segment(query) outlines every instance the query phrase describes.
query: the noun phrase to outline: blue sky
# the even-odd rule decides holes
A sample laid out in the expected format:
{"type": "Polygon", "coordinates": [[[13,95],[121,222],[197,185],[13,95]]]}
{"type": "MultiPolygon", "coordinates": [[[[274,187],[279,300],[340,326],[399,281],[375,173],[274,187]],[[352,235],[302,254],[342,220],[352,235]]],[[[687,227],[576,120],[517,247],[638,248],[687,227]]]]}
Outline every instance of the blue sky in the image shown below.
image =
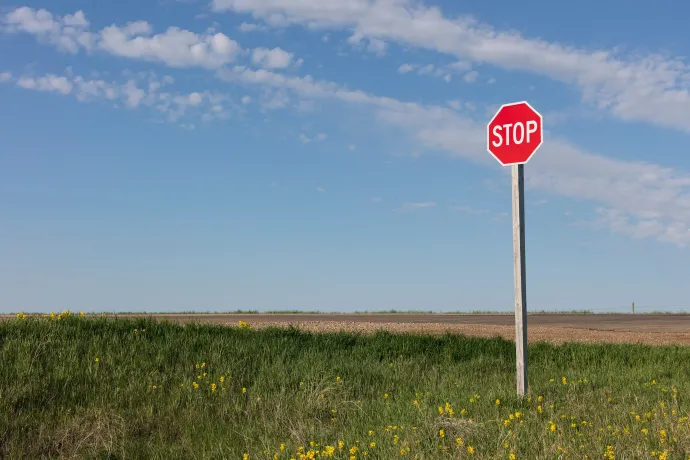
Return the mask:
{"type": "Polygon", "coordinates": [[[397,309],[510,311],[513,303],[510,176],[485,150],[485,126],[500,104],[526,99],[544,115],[545,143],[526,167],[528,309],[535,310],[586,309],[626,310],[631,303],[665,309],[688,304],[690,221],[690,166],[687,153],[690,128],[690,67],[684,5],[662,0],[650,11],[647,2],[580,2],[569,6],[546,1],[474,3],[395,0],[235,0],[132,2],[65,1],[6,4],[0,12],[0,211],[0,310],[5,311],[137,311],[292,309],[335,311],[397,309]]]}

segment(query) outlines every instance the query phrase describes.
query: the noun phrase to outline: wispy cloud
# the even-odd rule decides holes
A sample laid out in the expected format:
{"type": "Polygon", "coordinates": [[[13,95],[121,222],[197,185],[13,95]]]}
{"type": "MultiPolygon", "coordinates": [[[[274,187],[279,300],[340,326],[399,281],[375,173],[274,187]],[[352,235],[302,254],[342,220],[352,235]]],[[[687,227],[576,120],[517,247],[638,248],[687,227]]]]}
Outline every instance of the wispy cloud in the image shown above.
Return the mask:
{"type": "MultiPolygon", "coordinates": [[[[364,44],[371,39],[434,50],[465,62],[485,62],[510,70],[534,72],[579,88],[584,101],[595,109],[625,120],[635,120],[690,131],[690,67],[681,59],[655,56],[623,56],[612,51],[589,51],[504,32],[466,18],[447,18],[438,9],[402,1],[380,3],[333,0],[326,2],[296,2],[285,0],[214,0],[214,7],[248,13],[270,25],[300,24],[317,29],[353,29],[364,44]]],[[[82,11],[64,17],[25,7],[14,10],[2,18],[5,33],[27,33],[64,52],[103,52],[129,59],[155,61],[174,67],[196,66],[215,71],[220,80],[258,88],[271,96],[275,106],[285,99],[336,101],[374,113],[378,121],[396,127],[411,137],[410,151],[434,150],[496,168],[485,150],[485,126],[474,117],[458,112],[463,105],[449,102],[450,107],[407,102],[350,89],[337,83],[259,69],[234,64],[245,55],[237,42],[212,30],[200,34],[173,27],[154,35],[152,26],[144,20],[91,33],[89,23],[82,11]]],[[[548,139],[526,173],[527,187],[567,197],[587,200],[599,209],[599,222],[616,232],[635,237],[653,238],[682,246],[690,245],[690,173],[648,162],[616,160],[583,149],[555,135],[548,139]]],[[[203,116],[214,117],[215,109],[226,115],[233,102],[224,99],[225,95],[206,92],[174,92],[151,87],[135,79],[119,82],[56,75],[5,77],[25,88],[121,104],[130,107],[150,107],[172,120],[191,111],[204,109],[203,116]]],[[[325,135],[312,138],[303,133],[299,138],[306,143],[325,139],[325,135]]]]}
{"type": "Polygon", "coordinates": [[[541,75],[578,87],[584,101],[623,120],[635,120],[690,131],[690,66],[681,59],[657,55],[623,55],[615,50],[587,50],[527,37],[513,31],[501,31],[470,17],[447,17],[438,7],[425,5],[412,0],[400,0],[392,2],[380,2],[341,0],[295,2],[291,0],[213,0],[213,6],[217,11],[230,10],[263,19],[267,25],[283,27],[290,24],[302,25],[311,29],[330,29],[353,30],[352,34],[360,39],[367,37],[434,51],[466,61],[491,64],[509,70],[519,70],[541,75]]]}
{"type": "Polygon", "coordinates": [[[453,210],[469,214],[477,215],[484,214],[489,214],[490,212],[489,210],[483,209],[477,209],[470,206],[462,205],[456,205],[452,206],[453,210]]]}
{"type": "MultiPolygon", "coordinates": [[[[80,10],[71,15],[55,16],[47,10],[20,7],[2,17],[2,30],[7,33],[24,33],[34,35],[39,42],[52,45],[62,51],[75,54],[84,51],[94,52],[98,51],[121,57],[163,63],[174,68],[197,67],[216,69],[236,61],[244,52],[239,43],[221,32],[216,32],[210,29],[203,33],[197,33],[177,27],[169,27],[165,32],[154,34],[153,27],[149,22],[139,20],[122,26],[110,25],[95,33],[90,30],[90,24],[84,13],[80,10]]],[[[271,69],[285,68],[291,65],[300,65],[302,61],[289,52],[279,48],[268,49],[259,47],[251,51],[251,62],[255,65],[271,69]]],[[[243,30],[248,31],[248,25],[243,30]]]]}
{"type": "Polygon", "coordinates": [[[306,144],[312,142],[319,142],[324,141],[327,137],[327,135],[323,133],[320,133],[313,137],[309,137],[305,134],[301,133],[298,138],[302,142],[306,144]]]}
{"type": "Polygon", "coordinates": [[[258,24],[252,23],[242,22],[238,28],[239,31],[243,32],[262,31],[267,30],[267,27],[258,24]]]}
{"type": "Polygon", "coordinates": [[[436,207],[437,203],[432,201],[427,201],[425,202],[406,202],[401,206],[400,210],[407,211],[417,210],[436,207]]]}
{"type": "MultiPolygon", "coordinates": [[[[225,119],[238,112],[238,107],[228,95],[222,93],[206,91],[188,92],[171,91],[169,88],[173,81],[169,76],[158,77],[154,74],[146,73],[131,75],[124,81],[108,81],[101,79],[86,78],[69,72],[64,76],[50,74],[39,76],[19,76],[14,83],[19,87],[28,90],[56,93],[65,96],[72,96],[81,102],[104,102],[116,106],[122,105],[130,109],[146,108],[161,116],[163,120],[172,123],[179,123],[187,128],[194,124],[181,122],[185,119],[197,119],[205,122],[218,119],[225,119]]],[[[12,82],[11,77],[4,82],[12,82]]]]}
{"type": "MultiPolygon", "coordinates": [[[[690,174],[654,164],[611,159],[582,150],[562,139],[551,137],[531,163],[526,176],[526,186],[569,197],[588,200],[626,215],[632,222],[656,219],[671,232],[668,236],[661,232],[655,237],[682,246],[690,244],[690,232],[677,232],[678,227],[690,228],[690,174]]],[[[376,108],[378,119],[401,128],[414,136],[416,141],[428,148],[495,167],[485,148],[485,126],[449,108],[416,104],[346,89],[331,82],[324,82],[304,77],[290,77],[271,73],[261,70],[237,69],[219,74],[222,79],[253,85],[257,84],[288,88],[304,97],[315,98],[333,98],[346,103],[376,108]]]]}

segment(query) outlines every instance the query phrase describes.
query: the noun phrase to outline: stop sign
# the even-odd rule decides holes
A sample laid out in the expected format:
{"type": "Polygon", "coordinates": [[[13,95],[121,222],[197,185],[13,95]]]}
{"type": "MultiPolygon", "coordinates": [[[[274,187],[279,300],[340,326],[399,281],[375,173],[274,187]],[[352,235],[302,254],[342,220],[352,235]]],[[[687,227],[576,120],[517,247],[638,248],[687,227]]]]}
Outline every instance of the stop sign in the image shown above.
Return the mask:
{"type": "Polygon", "coordinates": [[[541,145],[543,141],[542,116],[525,101],[501,105],[487,127],[487,149],[503,166],[526,163],[541,145]]]}

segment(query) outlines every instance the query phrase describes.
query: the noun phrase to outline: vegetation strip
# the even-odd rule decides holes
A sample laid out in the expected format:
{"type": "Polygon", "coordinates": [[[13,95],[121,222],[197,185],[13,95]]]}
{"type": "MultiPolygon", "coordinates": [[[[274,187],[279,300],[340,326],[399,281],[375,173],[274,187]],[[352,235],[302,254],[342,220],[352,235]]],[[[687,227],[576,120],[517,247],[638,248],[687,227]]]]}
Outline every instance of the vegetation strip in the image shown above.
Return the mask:
{"type": "Polygon", "coordinates": [[[323,457],[346,458],[495,458],[518,459],[589,458],[627,458],[686,459],[690,453],[689,395],[690,389],[690,348],[677,346],[654,347],[628,345],[534,344],[529,347],[531,397],[521,402],[514,398],[514,343],[500,338],[395,334],[383,331],[367,335],[342,332],[315,333],[291,328],[268,327],[257,331],[245,322],[234,327],[159,322],[152,319],[88,318],[66,313],[46,317],[24,316],[0,324],[0,458],[156,458],[301,459],[323,457]]]}

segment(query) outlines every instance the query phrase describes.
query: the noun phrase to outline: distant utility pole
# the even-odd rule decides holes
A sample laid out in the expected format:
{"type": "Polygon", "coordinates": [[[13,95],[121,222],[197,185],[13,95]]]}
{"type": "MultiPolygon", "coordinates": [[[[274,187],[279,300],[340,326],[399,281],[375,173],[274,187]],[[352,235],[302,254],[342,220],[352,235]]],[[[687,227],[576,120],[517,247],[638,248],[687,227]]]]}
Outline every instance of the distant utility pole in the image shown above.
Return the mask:
{"type": "Polygon", "coordinates": [[[632,312],[634,315],[635,311],[635,304],[636,303],[632,302],[632,312]]]}
{"type": "Polygon", "coordinates": [[[487,149],[502,166],[511,166],[512,172],[513,247],[516,348],[516,370],[517,396],[524,397],[528,391],[527,325],[526,278],[525,251],[524,165],[533,155],[543,142],[542,116],[526,102],[522,101],[501,106],[487,126],[487,149]]]}

